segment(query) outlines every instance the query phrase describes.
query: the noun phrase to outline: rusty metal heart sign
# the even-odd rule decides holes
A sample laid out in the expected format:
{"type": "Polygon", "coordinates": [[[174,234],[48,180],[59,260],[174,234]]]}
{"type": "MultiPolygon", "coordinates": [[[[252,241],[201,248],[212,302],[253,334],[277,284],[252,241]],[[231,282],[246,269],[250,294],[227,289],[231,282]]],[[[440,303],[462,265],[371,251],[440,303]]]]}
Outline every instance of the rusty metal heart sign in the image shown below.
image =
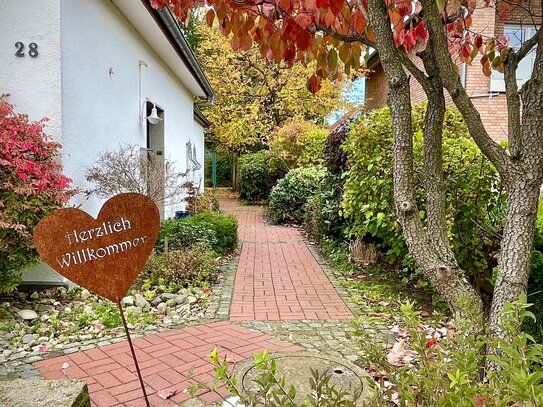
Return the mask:
{"type": "Polygon", "coordinates": [[[42,259],[50,266],[69,280],[97,294],[116,302],[124,297],[145,264],[154,247],[160,226],[160,214],[155,204],[149,197],[139,194],[127,193],[118,195],[106,201],[96,219],[80,209],[72,208],[59,209],[44,217],[37,226],[34,233],[34,243],[42,259]]]}

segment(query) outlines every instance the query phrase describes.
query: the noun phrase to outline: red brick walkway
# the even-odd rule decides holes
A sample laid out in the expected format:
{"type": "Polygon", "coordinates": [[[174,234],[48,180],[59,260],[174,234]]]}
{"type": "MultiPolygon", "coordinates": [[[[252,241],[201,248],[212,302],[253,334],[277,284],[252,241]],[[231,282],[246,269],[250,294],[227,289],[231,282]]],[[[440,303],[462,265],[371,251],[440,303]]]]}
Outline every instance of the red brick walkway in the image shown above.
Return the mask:
{"type": "MultiPolygon", "coordinates": [[[[252,331],[228,322],[220,322],[174,330],[139,338],[133,341],[151,405],[155,407],[171,406],[191,398],[188,393],[183,392],[189,385],[199,382],[211,383],[213,379],[213,368],[210,364],[208,356],[211,350],[217,347],[221,356],[231,358],[236,362],[251,357],[253,353],[268,349],[272,351],[299,351],[299,347],[264,334],[252,331]],[[159,397],[158,392],[165,389],[176,390],[176,394],[167,401],[159,397]]],[[[81,379],[88,383],[93,407],[133,407],[145,405],[127,342],[123,341],[119,343],[34,363],[34,365],[46,379],[61,379],[68,378],[81,379]]],[[[197,394],[199,399],[206,403],[210,403],[219,400],[219,396],[212,392],[201,390],[197,394]]]]}
{"type": "MultiPolygon", "coordinates": [[[[240,224],[239,235],[243,244],[236,276],[230,314],[231,321],[254,320],[351,319],[352,315],[309,250],[298,230],[294,228],[267,226],[264,222],[262,208],[239,206],[235,200],[223,200],[220,205],[222,209],[237,216],[240,224]]],[[[221,355],[238,361],[251,357],[253,353],[267,348],[271,351],[299,351],[300,347],[236,325],[231,322],[218,322],[164,332],[135,339],[134,344],[152,407],[171,406],[189,399],[190,395],[182,390],[197,382],[211,382],[213,378],[213,367],[209,364],[208,356],[211,350],[217,346],[221,355]],[[175,395],[167,400],[160,398],[158,392],[165,389],[178,391],[175,395]]],[[[119,343],[34,363],[45,379],[77,378],[87,382],[93,407],[132,407],[145,405],[127,342],[119,343]]],[[[205,404],[219,400],[217,394],[201,389],[197,395],[205,404]]]]}
{"type": "Polygon", "coordinates": [[[353,316],[309,250],[298,230],[294,228],[269,226],[264,223],[262,208],[247,206],[239,206],[235,200],[221,200],[221,209],[237,216],[239,223],[239,237],[243,244],[236,276],[233,297],[230,312],[230,320],[235,321],[258,320],[324,320],[351,319],[353,316]]]}

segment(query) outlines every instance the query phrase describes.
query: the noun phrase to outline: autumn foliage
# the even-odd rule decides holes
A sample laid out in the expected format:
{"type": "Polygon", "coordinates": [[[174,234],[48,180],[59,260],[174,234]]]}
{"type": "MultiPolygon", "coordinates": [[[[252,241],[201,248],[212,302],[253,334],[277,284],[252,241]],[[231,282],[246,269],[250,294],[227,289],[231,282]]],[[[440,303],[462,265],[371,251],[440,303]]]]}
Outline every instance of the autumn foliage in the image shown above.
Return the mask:
{"type": "MultiPolygon", "coordinates": [[[[307,80],[308,88],[314,93],[320,89],[322,79],[341,79],[343,73],[347,74],[360,69],[367,47],[375,48],[375,35],[369,20],[367,0],[208,0],[204,1],[176,0],[151,0],[151,4],[158,9],[168,6],[182,20],[187,20],[191,7],[207,6],[206,21],[211,27],[216,19],[221,33],[231,38],[231,45],[234,50],[249,50],[256,43],[262,57],[269,60],[282,61],[290,68],[296,61],[306,65],[313,61],[317,62],[315,73],[307,80]]],[[[451,51],[458,56],[460,62],[471,63],[480,53],[482,69],[488,77],[493,69],[503,72],[503,62],[508,43],[505,37],[494,38],[486,37],[472,30],[472,14],[477,4],[476,0],[453,0],[447,1],[439,0],[438,5],[445,21],[451,51]]],[[[420,2],[408,0],[385,0],[396,46],[409,51],[419,42],[428,40],[429,34],[420,2]]],[[[496,7],[502,19],[507,17],[515,2],[485,0],[486,5],[496,7]]]]}
{"type": "Polygon", "coordinates": [[[71,181],[61,173],[62,168],[56,159],[61,145],[50,140],[44,133],[45,119],[37,122],[30,121],[27,115],[14,113],[13,106],[0,100],[0,266],[0,292],[10,290],[16,281],[17,272],[37,259],[32,243],[32,230],[44,215],[66,202],[72,193],[68,188],[71,181]]]}

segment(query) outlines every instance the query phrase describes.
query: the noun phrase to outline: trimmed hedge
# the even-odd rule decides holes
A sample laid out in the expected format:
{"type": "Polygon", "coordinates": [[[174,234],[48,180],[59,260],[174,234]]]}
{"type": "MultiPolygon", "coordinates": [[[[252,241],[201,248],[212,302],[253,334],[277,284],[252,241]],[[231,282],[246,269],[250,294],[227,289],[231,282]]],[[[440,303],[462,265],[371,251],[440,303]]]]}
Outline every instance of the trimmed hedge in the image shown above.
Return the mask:
{"type": "Polygon", "coordinates": [[[163,253],[165,249],[165,239],[168,238],[168,250],[178,250],[187,248],[197,243],[203,242],[209,244],[218,254],[229,253],[235,250],[237,243],[237,230],[238,224],[235,216],[211,212],[197,214],[191,217],[185,218],[179,220],[173,219],[169,219],[162,222],[156,246],[157,253],[163,253]]]}

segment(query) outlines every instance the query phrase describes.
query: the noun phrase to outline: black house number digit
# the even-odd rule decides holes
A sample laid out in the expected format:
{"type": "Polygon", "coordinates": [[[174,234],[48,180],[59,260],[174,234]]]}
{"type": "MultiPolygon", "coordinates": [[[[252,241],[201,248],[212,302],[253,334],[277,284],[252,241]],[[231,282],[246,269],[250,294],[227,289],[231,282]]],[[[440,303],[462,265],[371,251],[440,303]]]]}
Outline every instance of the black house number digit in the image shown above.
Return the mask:
{"type": "MultiPolygon", "coordinates": [[[[24,43],[20,41],[15,43],[16,50],[15,55],[15,56],[20,57],[25,57],[24,48],[25,47],[24,43]]],[[[33,42],[28,45],[29,49],[28,53],[30,57],[35,58],[38,56],[38,45],[33,42]]]]}
{"type": "Polygon", "coordinates": [[[30,57],[35,58],[38,56],[38,52],[37,50],[38,46],[35,42],[29,44],[29,49],[30,49],[28,53],[30,57]]]}
{"type": "Polygon", "coordinates": [[[21,42],[17,42],[16,41],[15,46],[17,49],[15,53],[15,56],[20,57],[24,57],[24,44],[21,42]]]}

